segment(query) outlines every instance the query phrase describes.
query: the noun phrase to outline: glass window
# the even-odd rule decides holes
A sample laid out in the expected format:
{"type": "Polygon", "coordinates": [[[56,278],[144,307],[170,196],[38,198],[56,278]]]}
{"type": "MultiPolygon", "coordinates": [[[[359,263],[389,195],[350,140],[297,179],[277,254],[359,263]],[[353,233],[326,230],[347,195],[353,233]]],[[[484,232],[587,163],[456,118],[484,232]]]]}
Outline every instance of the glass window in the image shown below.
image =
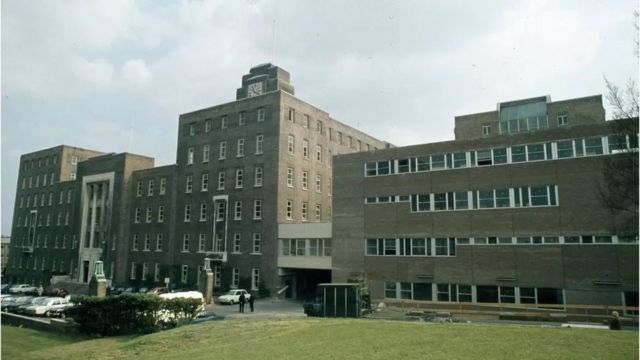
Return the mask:
{"type": "Polygon", "coordinates": [[[450,301],[449,284],[437,284],[437,301],[450,301]]]}
{"type": "Polygon", "coordinates": [[[396,284],[395,282],[387,281],[385,283],[385,298],[388,298],[395,299],[397,295],[396,292],[396,284]]]}
{"type": "Polygon", "coordinates": [[[558,158],[569,158],[573,157],[573,143],[572,139],[567,141],[561,141],[557,143],[557,148],[558,158]]]}
{"type": "Polygon", "coordinates": [[[608,135],[609,151],[610,153],[614,153],[626,150],[627,148],[626,139],[626,135],[622,134],[623,135],[617,134],[615,135],[608,135]]]}
{"type": "Polygon", "coordinates": [[[523,146],[514,146],[511,148],[512,158],[512,162],[522,162],[526,161],[526,148],[523,144],[523,146]]]}
{"type": "Polygon", "coordinates": [[[396,239],[384,239],[384,255],[396,255],[396,239]]]}
{"type": "Polygon", "coordinates": [[[446,195],[446,193],[436,193],[438,194],[434,194],[434,210],[447,210],[446,195]]]}
{"type": "Polygon", "coordinates": [[[467,162],[466,155],[465,151],[460,153],[454,153],[453,156],[453,160],[454,168],[460,168],[467,167],[467,162]]]}
{"type": "Polygon", "coordinates": [[[469,285],[457,285],[458,289],[458,301],[461,302],[472,302],[472,287],[469,285]]]}
{"type": "Polygon", "coordinates": [[[513,287],[506,287],[502,286],[499,288],[500,292],[500,303],[515,303],[515,288],[513,287]]]}
{"type": "Polygon", "coordinates": [[[367,239],[367,255],[379,255],[377,249],[378,249],[377,244],[377,239],[367,239]]]}
{"type": "Polygon", "coordinates": [[[455,192],[455,209],[459,210],[463,209],[467,209],[469,208],[468,203],[468,193],[465,191],[461,192],[455,192]]]}
{"type": "Polygon", "coordinates": [[[492,165],[492,158],[491,151],[492,150],[489,149],[485,150],[478,150],[477,153],[477,165],[479,166],[492,165]]]}
{"type": "Polygon", "coordinates": [[[446,238],[436,238],[435,241],[435,255],[438,256],[447,256],[449,255],[448,242],[446,238]]]}
{"type": "Polygon", "coordinates": [[[426,255],[425,240],[426,239],[420,238],[415,238],[411,239],[411,241],[412,246],[411,251],[411,255],[416,256],[421,256],[426,255]]]}
{"type": "Polygon", "coordinates": [[[430,196],[428,195],[417,195],[417,210],[420,211],[430,211],[430,196]]]}
{"type": "Polygon", "coordinates": [[[509,193],[509,189],[496,189],[495,191],[496,203],[496,207],[500,208],[501,207],[508,207],[510,206],[509,193]]]}
{"type": "Polygon", "coordinates": [[[589,138],[585,139],[585,154],[588,155],[598,155],[603,153],[602,144],[602,139],[599,137],[595,137],[593,138],[589,138]]]}
{"type": "Polygon", "coordinates": [[[479,208],[493,208],[494,206],[494,191],[492,190],[482,190],[478,191],[479,204],[479,208]]]}
{"type": "MultiPolygon", "coordinates": [[[[413,283],[413,299],[416,300],[424,300],[431,301],[432,299],[432,284],[428,283],[413,283]]],[[[634,305],[632,306],[636,306],[638,305],[634,305]]]]}
{"type": "Polygon", "coordinates": [[[430,160],[429,156],[422,156],[416,158],[417,171],[426,171],[430,170],[430,160]]]}
{"type": "Polygon", "coordinates": [[[399,159],[398,162],[398,173],[406,173],[410,172],[410,159],[399,159]]]}
{"type": "Polygon", "coordinates": [[[498,303],[499,301],[498,290],[498,286],[483,286],[479,285],[476,287],[477,295],[477,302],[490,303],[498,303]]]}
{"type": "Polygon", "coordinates": [[[498,149],[493,149],[493,160],[494,164],[503,164],[507,163],[507,149],[505,148],[496,148],[498,149]]]}
{"type": "Polygon", "coordinates": [[[564,243],[567,244],[573,244],[580,243],[580,237],[578,236],[565,236],[564,239],[564,243]]]}
{"type": "Polygon", "coordinates": [[[547,186],[541,186],[539,187],[532,187],[530,188],[531,196],[531,205],[534,206],[544,206],[549,205],[548,193],[548,189],[547,186]]]}
{"type": "Polygon", "coordinates": [[[545,158],[544,148],[543,144],[535,144],[533,145],[527,145],[528,161],[544,160],[545,158]]]}
{"type": "Polygon", "coordinates": [[[431,165],[432,169],[436,170],[437,169],[444,169],[445,167],[445,156],[441,154],[437,155],[432,155],[431,158],[431,165]]]}
{"type": "Polygon", "coordinates": [[[389,161],[379,161],[377,164],[378,170],[377,174],[380,175],[385,175],[390,174],[390,170],[389,161]]]}

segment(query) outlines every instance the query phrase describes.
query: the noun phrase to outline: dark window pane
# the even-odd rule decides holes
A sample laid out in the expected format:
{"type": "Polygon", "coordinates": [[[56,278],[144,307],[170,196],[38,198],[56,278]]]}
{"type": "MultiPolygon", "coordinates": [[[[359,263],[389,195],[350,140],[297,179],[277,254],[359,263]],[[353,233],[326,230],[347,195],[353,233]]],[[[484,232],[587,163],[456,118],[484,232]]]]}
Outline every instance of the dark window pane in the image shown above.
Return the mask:
{"type": "Polygon", "coordinates": [[[477,286],[477,301],[487,303],[498,303],[498,286],[477,286]]]}

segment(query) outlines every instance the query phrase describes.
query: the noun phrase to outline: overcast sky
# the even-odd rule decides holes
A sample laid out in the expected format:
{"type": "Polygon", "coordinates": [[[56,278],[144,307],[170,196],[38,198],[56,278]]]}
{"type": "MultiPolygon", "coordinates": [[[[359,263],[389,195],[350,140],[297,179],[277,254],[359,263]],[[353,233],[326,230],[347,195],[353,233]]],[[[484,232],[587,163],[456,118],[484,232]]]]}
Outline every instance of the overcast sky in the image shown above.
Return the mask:
{"type": "Polygon", "coordinates": [[[2,156],[2,234],[10,234],[20,154],[63,144],[110,152],[130,152],[156,157],[156,166],[175,163],[178,114],[234,100],[242,76],[254,65],[271,61],[289,72],[298,97],[330,113],[332,117],[399,146],[453,139],[454,116],[495,109],[498,102],[549,94],[555,100],[605,93],[603,75],[620,84],[638,76],[638,60],[633,54],[635,0],[599,1],[344,1],[172,1],[92,0],[42,1],[3,0],[2,5],[2,156]]]}

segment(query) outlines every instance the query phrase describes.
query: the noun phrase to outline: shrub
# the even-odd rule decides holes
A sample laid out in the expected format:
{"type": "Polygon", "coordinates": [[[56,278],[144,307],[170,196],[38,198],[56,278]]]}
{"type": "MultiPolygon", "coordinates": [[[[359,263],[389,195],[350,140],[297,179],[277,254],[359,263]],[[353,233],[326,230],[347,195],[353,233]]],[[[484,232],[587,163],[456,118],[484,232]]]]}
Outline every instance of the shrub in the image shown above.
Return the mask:
{"type": "Polygon", "coordinates": [[[74,308],[71,315],[79,325],[79,331],[85,334],[92,335],[109,336],[142,333],[150,333],[168,327],[175,327],[180,320],[190,320],[201,305],[201,301],[197,299],[172,299],[166,300],[153,295],[143,294],[123,294],[118,296],[104,297],[83,296],[73,300],[78,306],[74,308]]]}

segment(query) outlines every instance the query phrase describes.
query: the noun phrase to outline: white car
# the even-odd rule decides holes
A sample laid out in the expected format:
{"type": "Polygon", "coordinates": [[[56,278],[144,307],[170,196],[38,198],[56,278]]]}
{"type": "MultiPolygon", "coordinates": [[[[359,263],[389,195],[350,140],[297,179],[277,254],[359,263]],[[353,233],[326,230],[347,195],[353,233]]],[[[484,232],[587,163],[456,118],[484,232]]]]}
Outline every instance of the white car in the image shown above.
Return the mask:
{"type": "Polygon", "coordinates": [[[40,297],[33,300],[31,304],[22,307],[22,312],[28,315],[45,315],[49,311],[69,306],[69,302],[66,298],[52,297],[40,297]]]}
{"type": "Polygon", "coordinates": [[[27,284],[19,284],[12,286],[9,290],[10,293],[24,293],[37,292],[38,290],[37,288],[31,285],[27,284]]]}
{"type": "Polygon", "coordinates": [[[245,302],[249,302],[248,301],[251,296],[252,295],[245,290],[243,289],[232,289],[234,290],[230,290],[227,294],[220,296],[216,299],[218,303],[225,304],[232,304],[239,303],[240,295],[244,294],[245,298],[245,302]]]}

